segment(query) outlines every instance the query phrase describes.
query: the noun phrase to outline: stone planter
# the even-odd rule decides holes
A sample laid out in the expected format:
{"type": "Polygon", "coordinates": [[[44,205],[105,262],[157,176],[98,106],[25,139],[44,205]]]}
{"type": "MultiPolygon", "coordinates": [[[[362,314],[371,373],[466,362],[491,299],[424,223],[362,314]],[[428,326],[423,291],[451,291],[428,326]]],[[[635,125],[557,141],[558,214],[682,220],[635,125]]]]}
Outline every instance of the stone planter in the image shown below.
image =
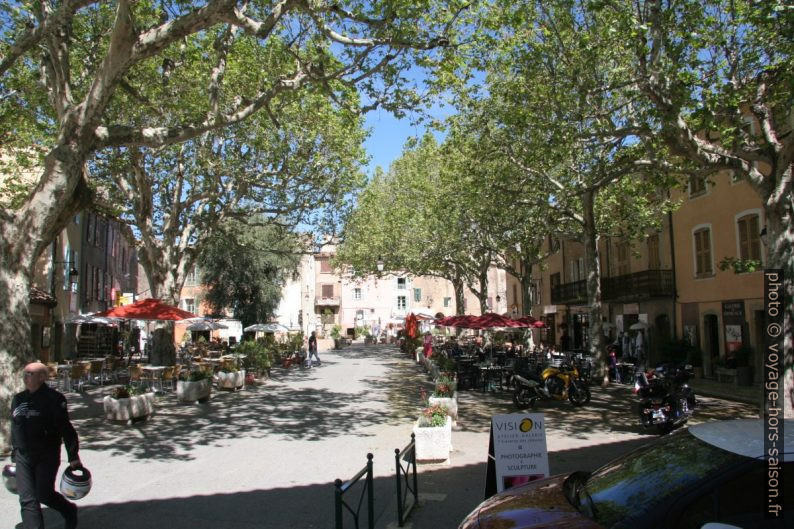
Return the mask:
{"type": "Polygon", "coordinates": [[[440,427],[420,427],[418,419],[413,428],[413,432],[415,435],[416,457],[417,461],[428,462],[446,462],[449,458],[449,453],[452,448],[451,438],[452,426],[452,418],[447,416],[445,425],[440,427]]]}
{"type": "Polygon", "coordinates": [[[445,407],[448,411],[448,415],[455,421],[459,420],[458,419],[458,401],[457,403],[458,394],[455,390],[452,397],[435,397],[431,396],[428,400],[429,406],[438,405],[445,407]]]}
{"type": "Polygon", "coordinates": [[[183,402],[192,403],[197,401],[200,402],[206,402],[210,398],[212,387],[212,379],[202,379],[204,380],[192,381],[185,381],[181,380],[177,381],[177,398],[179,402],[183,402]]]}
{"type": "Polygon", "coordinates": [[[245,370],[239,370],[235,372],[229,372],[219,371],[217,374],[218,389],[230,389],[235,390],[243,387],[245,382],[245,370]]]}
{"type": "Polygon", "coordinates": [[[134,419],[145,418],[149,416],[154,411],[155,397],[154,393],[145,393],[147,394],[132,396],[128,398],[116,399],[106,395],[103,400],[103,406],[105,415],[108,420],[132,422],[134,419]]]}

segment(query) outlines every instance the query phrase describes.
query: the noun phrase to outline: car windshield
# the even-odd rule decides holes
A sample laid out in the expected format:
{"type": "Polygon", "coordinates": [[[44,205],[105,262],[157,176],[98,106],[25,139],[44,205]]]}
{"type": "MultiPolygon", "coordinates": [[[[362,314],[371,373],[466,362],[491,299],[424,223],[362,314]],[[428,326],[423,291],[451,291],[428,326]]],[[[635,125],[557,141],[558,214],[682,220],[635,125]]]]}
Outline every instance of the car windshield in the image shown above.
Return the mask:
{"type": "Polygon", "coordinates": [[[574,502],[581,512],[607,527],[644,515],[657,504],[678,493],[683,489],[719,469],[745,459],[740,456],[705,443],[685,431],[661,438],[651,445],[639,449],[599,469],[590,475],[584,486],[576,487],[574,502]]]}

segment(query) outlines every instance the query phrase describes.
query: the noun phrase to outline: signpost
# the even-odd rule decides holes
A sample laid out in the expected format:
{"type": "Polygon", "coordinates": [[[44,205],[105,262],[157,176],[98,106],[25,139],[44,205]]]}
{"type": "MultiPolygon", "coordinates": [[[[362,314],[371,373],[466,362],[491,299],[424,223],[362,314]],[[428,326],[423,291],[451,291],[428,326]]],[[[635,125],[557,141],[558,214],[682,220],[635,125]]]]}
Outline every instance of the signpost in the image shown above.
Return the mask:
{"type": "Polygon", "coordinates": [[[498,415],[492,416],[485,498],[512,487],[549,476],[549,468],[544,415],[539,413],[522,413],[518,414],[498,415]]]}

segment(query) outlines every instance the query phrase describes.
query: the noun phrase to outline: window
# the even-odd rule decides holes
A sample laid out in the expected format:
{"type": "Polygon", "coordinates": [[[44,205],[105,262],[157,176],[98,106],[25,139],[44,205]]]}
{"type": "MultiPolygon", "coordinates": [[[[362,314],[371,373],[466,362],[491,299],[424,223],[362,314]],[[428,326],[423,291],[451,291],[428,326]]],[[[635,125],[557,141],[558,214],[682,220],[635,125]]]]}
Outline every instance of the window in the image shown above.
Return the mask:
{"type": "Polygon", "coordinates": [[[401,290],[405,290],[406,288],[406,278],[397,278],[397,289],[401,290]]]}
{"type": "Polygon", "coordinates": [[[706,191],[706,181],[705,177],[691,176],[689,179],[689,197],[695,197],[704,194],[706,191]]]}
{"type": "Polygon", "coordinates": [[[660,258],[659,251],[659,234],[654,234],[649,236],[647,240],[648,262],[648,269],[653,270],[657,270],[661,268],[660,258]]]}
{"type": "Polygon", "coordinates": [[[86,232],[86,241],[93,244],[94,230],[95,219],[93,213],[87,213],[86,232]]]}
{"type": "Polygon", "coordinates": [[[561,279],[560,273],[555,273],[550,275],[550,287],[553,289],[558,286],[560,285],[561,279]]]}
{"type": "Polygon", "coordinates": [[[629,246],[627,242],[619,242],[616,246],[616,252],[617,266],[616,275],[624,275],[628,274],[630,270],[629,259],[629,246]]]}
{"type": "Polygon", "coordinates": [[[318,259],[320,266],[320,272],[323,273],[332,273],[332,271],[330,263],[330,259],[327,257],[320,257],[318,259]]]}
{"type": "Polygon", "coordinates": [[[361,288],[354,288],[353,293],[353,299],[356,300],[360,300],[362,299],[361,288]]]}
{"type": "Polygon", "coordinates": [[[400,310],[405,310],[407,306],[406,300],[406,296],[398,296],[397,299],[397,309],[400,310]]]}
{"type": "Polygon", "coordinates": [[[195,299],[191,298],[186,298],[182,300],[183,304],[183,309],[189,312],[195,313],[195,299]]]}
{"type": "Polygon", "coordinates": [[[711,275],[713,272],[711,255],[710,228],[702,228],[694,231],[695,259],[695,276],[702,276],[711,275]]]}
{"type": "Polygon", "coordinates": [[[518,300],[517,289],[517,284],[513,283],[512,288],[512,296],[513,304],[516,305],[518,300]]]}
{"type": "Polygon", "coordinates": [[[740,259],[747,260],[751,259],[760,261],[761,257],[760,239],[759,218],[758,214],[751,214],[740,217],[737,221],[740,259]]]}
{"type": "Polygon", "coordinates": [[[197,283],[197,269],[194,265],[188,273],[185,282],[186,286],[195,286],[197,283]]]}
{"type": "Polygon", "coordinates": [[[538,305],[542,304],[541,299],[541,295],[540,280],[534,280],[530,285],[530,297],[531,295],[530,303],[534,305],[538,305]]]}
{"type": "Polygon", "coordinates": [[[334,286],[332,285],[322,285],[321,288],[321,294],[322,298],[333,298],[334,296],[334,286]]]}
{"type": "Polygon", "coordinates": [[[574,282],[575,281],[584,280],[584,271],[583,258],[579,258],[570,261],[570,281],[574,282]]]}
{"type": "Polygon", "coordinates": [[[443,300],[443,305],[445,308],[450,307],[451,303],[451,297],[444,297],[443,300]]]}
{"type": "Polygon", "coordinates": [[[421,302],[422,300],[421,289],[419,288],[415,288],[413,289],[414,295],[414,302],[421,302]]]}

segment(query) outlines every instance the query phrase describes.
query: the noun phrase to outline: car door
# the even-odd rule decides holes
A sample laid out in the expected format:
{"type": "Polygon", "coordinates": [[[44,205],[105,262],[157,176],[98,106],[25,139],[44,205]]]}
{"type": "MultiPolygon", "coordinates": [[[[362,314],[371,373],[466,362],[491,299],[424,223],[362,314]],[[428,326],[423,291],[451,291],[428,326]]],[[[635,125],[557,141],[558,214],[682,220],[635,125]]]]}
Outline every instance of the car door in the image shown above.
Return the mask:
{"type": "Polygon", "coordinates": [[[732,472],[725,473],[710,480],[697,490],[680,498],[669,512],[664,526],[682,529],[699,529],[705,524],[711,522],[723,523],[749,529],[776,529],[791,526],[791,520],[767,519],[764,514],[770,504],[780,504],[783,512],[790,516],[794,514],[794,468],[794,462],[784,463],[783,474],[785,481],[782,488],[786,495],[771,499],[767,495],[767,467],[764,462],[756,461],[732,472]]]}

